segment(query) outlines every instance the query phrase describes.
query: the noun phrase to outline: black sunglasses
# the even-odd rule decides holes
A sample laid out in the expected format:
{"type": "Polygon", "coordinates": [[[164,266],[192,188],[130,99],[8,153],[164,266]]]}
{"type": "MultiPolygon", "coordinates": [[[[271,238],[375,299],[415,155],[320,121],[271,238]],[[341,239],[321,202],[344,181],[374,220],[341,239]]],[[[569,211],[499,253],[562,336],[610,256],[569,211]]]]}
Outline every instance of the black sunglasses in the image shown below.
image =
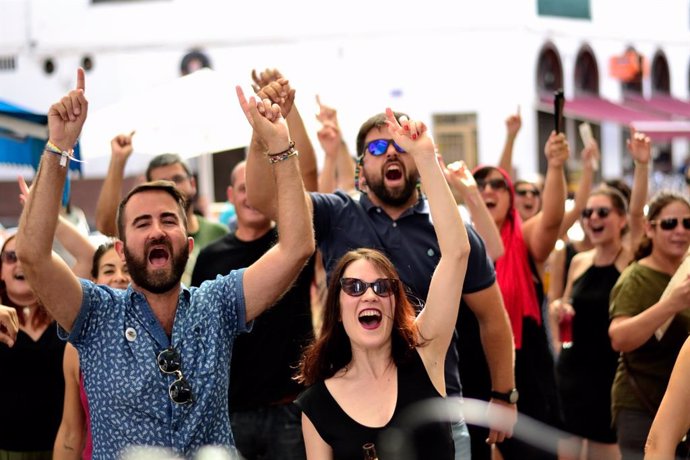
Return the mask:
{"type": "Polygon", "coordinates": [[[497,178],[489,180],[481,179],[476,180],[479,191],[483,191],[488,185],[494,190],[508,190],[508,185],[504,178],[497,178]]]}
{"type": "Polygon", "coordinates": [[[8,265],[17,263],[18,259],[15,251],[13,250],[6,250],[8,251],[3,251],[0,255],[2,262],[8,264],[8,265]]]}
{"type": "Polygon", "coordinates": [[[159,353],[157,358],[159,369],[166,374],[173,374],[178,378],[169,386],[169,395],[172,401],[180,405],[193,403],[193,398],[191,386],[184,377],[181,371],[181,358],[177,350],[171,347],[159,353]]]}
{"type": "Polygon", "coordinates": [[[341,289],[348,295],[356,297],[362,296],[370,286],[377,296],[382,297],[387,297],[393,294],[394,289],[397,288],[397,280],[395,279],[382,278],[370,283],[364,281],[356,278],[340,278],[341,289]]]}
{"type": "Polygon", "coordinates": [[[370,141],[366,146],[366,150],[373,156],[378,156],[382,155],[386,153],[390,145],[393,145],[394,149],[399,153],[406,153],[405,150],[396,143],[391,139],[378,139],[370,141]]]}
{"type": "Polygon", "coordinates": [[[600,207],[596,208],[584,208],[581,214],[583,218],[589,218],[596,212],[599,218],[606,218],[611,212],[611,208],[607,207],[600,207]]]}
{"type": "Polygon", "coordinates": [[[680,221],[686,230],[690,230],[690,217],[680,219],[675,217],[673,218],[669,218],[658,220],[649,221],[651,225],[659,224],[659,227],[664,230],[671,230],[675,229],[680,221]]]}
{"type": "Polygon", "coordinates": [[[540,196],[540,192],[539,190],[527,189],[516,189],[515,192],[518,196],[523,197],[527,197],[525,196],[530,195],[534,197],[538,197],[540,196]]]}

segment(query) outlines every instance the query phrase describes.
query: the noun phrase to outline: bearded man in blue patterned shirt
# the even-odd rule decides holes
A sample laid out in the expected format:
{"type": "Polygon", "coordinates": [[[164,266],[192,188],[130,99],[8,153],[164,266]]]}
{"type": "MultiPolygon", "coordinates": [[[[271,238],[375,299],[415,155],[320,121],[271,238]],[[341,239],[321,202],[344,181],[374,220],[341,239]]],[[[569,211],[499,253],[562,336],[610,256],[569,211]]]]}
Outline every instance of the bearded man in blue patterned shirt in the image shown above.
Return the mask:
{"type": "Polygon", "coordinates": [[[232,446],[227,400],[231,352],[234,336],[249,329],[249,322],[274,303],[293,282],[314,250],[313,230],[297,162],[280,109],[251,98],[248,102],[238,87],[238,97],[249,122],[271,152],[281,152],[269,159],[279,192],[277,196],[279,242],[253,265],[203,283],[199,288],[185,289],[179,282],[194,241],[187,234],[184,199],[172,183],[165,181],[146,183],[134,188],[120,204],[118,215],[119,240],[116,244],[117,252],[129,267],[132,283],[126,291],[112,289],[77,278],[63,261],[50,252],[72,145],[76,143],[87,114],[83,69],[79,69],[77,87],[49,109],[49,138],[32,191],[21,218],[16,247],[27,279],[44,305],[61,326],[61,334],[78,348],[90,410],[94,459],[117,459],[131,446],[156,446],[171,449],[171,455],[190,457],[203,445],[232,446]]]}

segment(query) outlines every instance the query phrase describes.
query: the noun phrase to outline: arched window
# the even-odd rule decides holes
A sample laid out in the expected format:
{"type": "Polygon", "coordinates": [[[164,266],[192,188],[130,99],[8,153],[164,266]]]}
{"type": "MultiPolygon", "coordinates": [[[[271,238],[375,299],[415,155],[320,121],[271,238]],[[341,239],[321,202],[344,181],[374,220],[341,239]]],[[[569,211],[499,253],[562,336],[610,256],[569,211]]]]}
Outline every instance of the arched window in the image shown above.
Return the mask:
{"type": "Polygon", "coordinates": [[[551,97],[554,91],[563,87],[563,73],[561,61],[556,49],[552,44],[548,43],[543,46],[538,59],[536,80],[538,93],[544,96],[551,97]]]}
{"type": "Polygon", "coordinates": [[[599,74],[597,62],[594,56],[593,52],[589,46],[585,45],[581,49],[578,54],[575,65],[574,83],[575,83],[575,96],[588,95],[598,95],[599,91],[599,74]]]}
{"type": "Polygon", "coordinates": [[[670,95],[670,72],[668,62],[664,53],[660,49],[655,55],[652,62],[651,74],[652,84],[652,94],[661,94],[670,95]]]}

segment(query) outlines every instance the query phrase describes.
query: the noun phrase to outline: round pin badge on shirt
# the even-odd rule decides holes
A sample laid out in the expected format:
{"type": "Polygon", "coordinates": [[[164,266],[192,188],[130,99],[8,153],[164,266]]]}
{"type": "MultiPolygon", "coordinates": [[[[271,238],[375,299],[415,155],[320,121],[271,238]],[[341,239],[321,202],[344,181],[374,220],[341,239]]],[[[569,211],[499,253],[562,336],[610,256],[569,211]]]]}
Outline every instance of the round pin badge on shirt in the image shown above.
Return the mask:
{"type": "Polygon", "coordinates": [[[135,341],[137,337],[137,333],[135,329],[131,327],[130,327],[126,329],[125,334],[126,339],[131,342],[135,341]]]}

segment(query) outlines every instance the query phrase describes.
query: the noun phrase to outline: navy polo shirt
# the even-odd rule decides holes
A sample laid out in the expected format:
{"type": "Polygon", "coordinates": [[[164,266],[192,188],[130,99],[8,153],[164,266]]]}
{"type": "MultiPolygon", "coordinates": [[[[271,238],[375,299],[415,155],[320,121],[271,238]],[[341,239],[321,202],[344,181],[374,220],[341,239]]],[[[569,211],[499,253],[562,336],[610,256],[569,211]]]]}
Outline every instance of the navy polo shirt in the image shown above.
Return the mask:
{"type": "MultiPolygon", "coordinates": [[[[317,244],[322,253],[325,268],[329,276],[341,257],[348,251],[362,247],[377,249],[385,253],[395,266],[402,280],[411,291],[413,296],[425,301],[433,272],[440,258],[440,251],[427,200],[422,198],[396,220],[391,219],[383,209],[373,205],[366,194],[361,194],[358,201],[341,191],[331,194],[311,193],[314,211],[314,227],[317,244]]],[[[466,275],[463,286],[463,294],[478,292],[491,286],[496,279],[493,265],[487,254],[483,241],[471,226],[465,222],[471,248],[466,275]]],[[[446,384],[448,396],[462,394],[458,369],[458,356],[456,347],[457,327],[446,360],[446,384]]]]}

